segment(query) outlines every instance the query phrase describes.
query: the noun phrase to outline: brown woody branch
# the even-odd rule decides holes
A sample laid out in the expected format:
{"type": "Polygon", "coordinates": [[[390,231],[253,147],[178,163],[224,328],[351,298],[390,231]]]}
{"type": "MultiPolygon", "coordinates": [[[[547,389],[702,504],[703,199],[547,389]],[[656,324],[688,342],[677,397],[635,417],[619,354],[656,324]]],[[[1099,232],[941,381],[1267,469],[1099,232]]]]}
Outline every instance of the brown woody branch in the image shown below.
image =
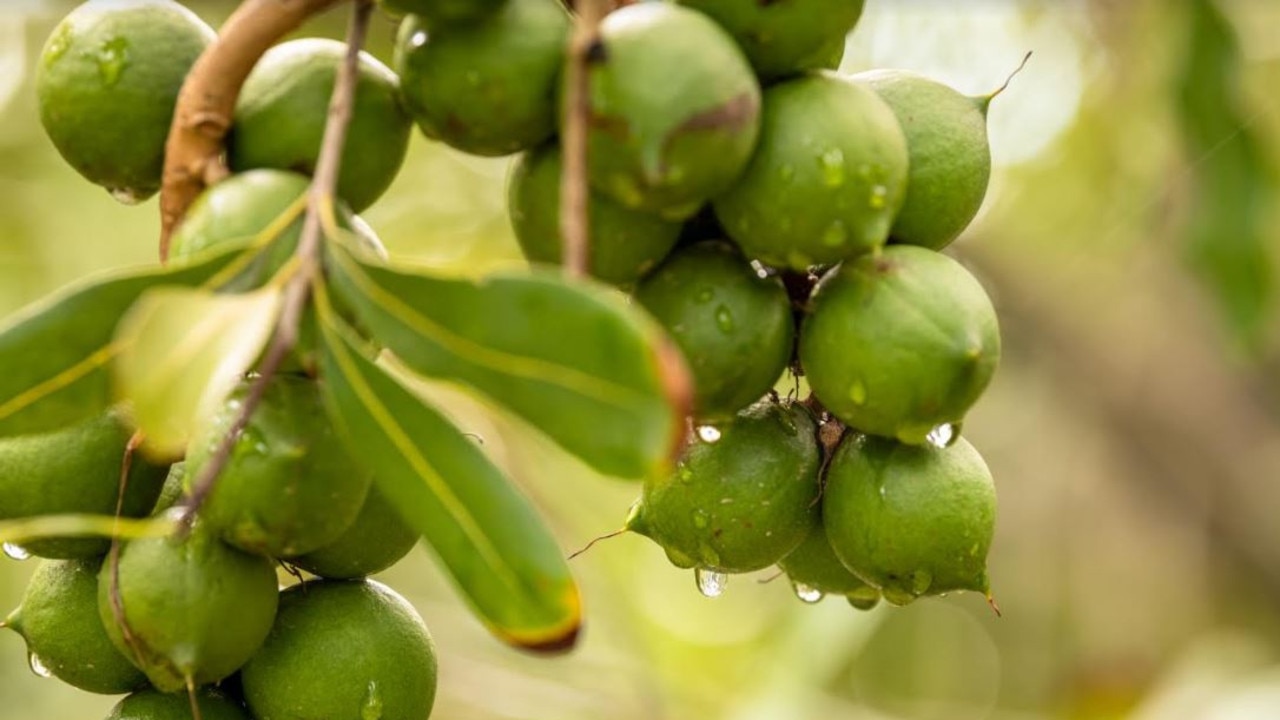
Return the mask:
{"type": "Polygon", "coordinates": [[[583,276],[587,269],[589,240],[588,207],[589,202],[587,154],[589,115],[589,66],[594,61],[599,61],[604,52],[599,35],[599,24],[612,7],[610,0],[580,0],[573,4],[578,14],[569,42],[567,62],[567,89],[565,95],[565,122],[562,134],[563,167],[561,181],[560,225],[563,247],[563,265],[570,276],[583,276]]]}
{"type": "Polygon", "coordinates": [[[294,347],[314,279],[319,270],[322,233],[322,214],[332,205],[340,168],[342,152],[351,118],[357,81],[359,53],[367,35],[373,0],[356,0],[346,40],[347,53],[337,76],[328,111],[328,116],[315,172],[308,196],[308,205],[295,255],[299,262],[298,269],[285,286],[282,311],[269,346],[237,417],[193,482],[191,495],[182,519],[184,528],[188,528],[215,485],[218,477],[230,458],[236,442],[248,423],[284,359],[294,347]]]}
{"type": "Polygon", "coordinates": [[[224,139],[231,126],[237,99],[242,85],[261,56],[282,37],[298,27],[308,18],[343,0],[245,0],[219,30],[219,35],[194,64],[180,92],[166,145],[160,200],[161,218],[160,256],[162,261],[167,259],[171,235],[190,205],[205,187],[225,177],[227,170],[222,159],[224,139]]]}

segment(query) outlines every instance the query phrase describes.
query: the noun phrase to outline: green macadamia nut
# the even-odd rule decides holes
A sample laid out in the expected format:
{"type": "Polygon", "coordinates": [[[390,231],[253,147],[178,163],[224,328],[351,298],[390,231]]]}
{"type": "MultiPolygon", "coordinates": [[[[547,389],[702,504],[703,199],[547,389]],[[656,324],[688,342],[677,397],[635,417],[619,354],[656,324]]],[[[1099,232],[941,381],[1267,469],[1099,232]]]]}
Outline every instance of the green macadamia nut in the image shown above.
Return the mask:
{"type": "Polygon", "coordinates": [[[966,228],[979,211],[986,193],[991,170],[991,162],[986,123],[987,98],[968,97],[943,84],[910,72],[901,70],[876,70],[852,76],[851,80],[869,86],[893,109],[905,133],[910,160],[906,197],[890,231],[892,241],[918,245],[937,250],[949,244],[966,228]]]}
{"type": "Polygon", "coordinates": [[[949,447],[904,445],[887,438],[849,434],[841,444],[827,469],[827,482],[822,502],[824,527],[836,556],[857,576],[880,589],[888,602],[902,606],[921,596],[966,590],[989,593],[986,559],[994,531],[996,500],[991,474],[982,458],[968,442],[960,438],[949,447]]]}
{"type": "MultiPolygon", "coordinates": [[[[348,49],[343,42],[321,38],[305,38],[282,43],[266,52],[248,77],[240,93],[231,131],[227,139],[227,162],[233,171],[266,168],[298,171],[310,175],[315,171],[337,74],[348,49]]],[[[372,205],[389,187],[399,171],[407,151],[412,122],[400,103],[398,76],[369,53],[359,53],[356,87],[341,162],[336,193],[357,213],[372,205]]]]}
{"type": "Polygon", "coordinates": [[[682,4],[707,14],[728,30],[744,51],[757,73],[764,78],[776,78],[811,69],[835,69],[843,56],[846,37],[854,28],[862,14],[864,0],[677,0],[682,4]]]}
{"type": "Polygon", "coordinates": [[[98,580],[98,613],[114,646],[140,668],[156,688],[167,693],[222,680],[236,671],[258,650],[270,629],[275,616],[279,596],[274,563],[266,557],[251,555],[224,544],[199,523],[185,536],[136,539],[122,545],[115,583],[110,562],[104,565],[98,580]]]}
{"type": "Polygon", "coordinates": [[[640,304],[661,323],[681,349],[694,378],[694,415],[701,420],[727,419],[765,394],[778,380],[792,355],[794,323],[790,300],[777,277],[760,277],[750,263],[728,242],[703,242],[678,251],[639,285],[634,295],[640,304]]]}
{"type": "Polygon", "coordinates": [[[673,564],[683,568],[695,567],[719,573],[751,572],[773,565],[795,549],[816,524],[820,454],[814,420],[805,406],[764,400],[741,412],[731,423],[700,427],[673,474],[647,482],[627,522],[627,529],[649,537],[662,547],[673,564]]]}
{"type": "MultiPolygon", "coordinates": [[[[153,689],[145,689],[134,693],[123,699],[114,707],[106,720],[193,720],[190,698],[184,693],[163,693],[153,689]]],[[[213,688],[206,687],[195,690],[195,701],[199,707],[202,720],[254,720],[246,710],[225,694],[213,688]]]]}
{"type": "MultiPolygon", "coordinates": [[[[0,438],[0,520],[59,514],[115,515],[119,499],[122,517],[142,517],[150,512],[161,490],[168,466],[153,464],[140,453],[132,454],[122,498],[120,494],[126,449],[134,432],[119,410],[109,411],[62,429],[43,433],[0,438]]],[[[110,541],[89,537],[36,539],[23,544],[23,550],[38,556],[52,558],[88,558],[106,553],[110,541]]]]}
{"type": "Polygon", "coordinates": [[[507,0],[500,7],[472,22],[436,26],[413,14],[405,18],[399,29],[394,65],[400,75],[403,101],[423,134],[470,154],[498,157],[531,148],[553,136],[556,125],[558,84],[571,24],[569,15],[558,0],[507,0]]]}
{"type": "Polygon", "coordinates": [[[5,626],[19,633],[26,642],[33,666],[42,668],[64,682],[85,691],[103,694],[126,693],[144,686],[148,680],[113,644],[98,613],[98,575],[104,559],[96,557],[76,560],[45,560],[38,565],[28,584],[20,606],[3,622],[5,626]]]}
{"type": "Polygon", "coordinates": [[[215,37],[213,29],[180,3],[169,0],[91,0],[78,6],[57,25],[45,44],[36,68],[35,89],[42,126],[63,158],[88,181],[105,187],[118,199],[131,205],[146,199],[160,189],[166,143],[179,91],[191,66],[215,37]]]}
{"type": "Polygon", "coordinates": [[[744,56],[728,34],[712,20],[694,10],[660,1],[628,5],[606,16],[600,27],[600,58],[588,65],[589,181],[593,187],[629,207],[658,212],[675,220],[692,216],[704,202],[727,189],[740,175],[754,149],[759,129],[760,88],[744,56]]]}
{"type": "Polygon", "coordinates": [[[810,311],[800,331],[799,355],[812,391],[829,411],[856,430],[919,444],[936,428],[951,424],[953,433],[992,379],[1001,351],[996,311],[978,281],[957,261],[934,251],[910,245],[893,245],[876,254],[849,260],[823,277],[812,295],[810,311]]]}
{"type": "Polygon", "coordinates": [[[376,487],[371,488],[355,520],[349,528],[333,542],[303,555],[287,559],[289,563],[318,576],[334,579],[346,579],[364,577],[389,568],[406,555],[415,545],[420,535],[405,522],[396,509],[376,487]]]}
{"type": "Polygon", "coordinates": [[[884,244],[907,189],[908,155],[905,137],[894,113],[871,89],[829,73],[812,73],[779,83],[765,90],[759,146],[738,182],[714,200],[715,211],[726,230],[748,256],[774,267],[803,270],[815,265],[828,265],[875,250],[884,244]]]}
{"type": "MultiPolygon", "coordinates": [[[[210,530],[241,550],[277,557],[287,557],[309,553],[335,541],[354,523],[371,485],[372,476],[350,455],[323,407],[317,380],[281,374],[272,379],[260,403],[239,435],[211,493],[200,511],[210,530]]],[[[187,479],[196,479],[238,417],[252,381],[243,381],[211,421],[193,440],[187,456],[187,479]]]]}
{"type": "MultiPolygon", "coordinates": [[[[660,262],[674,246],[681,230],[681,225],[652,214],[631,209],[596,191],[589,191],[587,260],[589,274],[603,281],[623,287],[631,286],[660,262]]],[[[552,143],[524,153],[514,165],[509,185],[508,206],[512,226],[524,256],[535,263],[562,263],[561,200],[560,193],[562,166],[560,145],[552,143]]]]}
{"type": "Polygon", "coordinates": [[[436,692],[437,666],[434,644],[422,619],[405,599],[384,585],[371,581],[339,581],[323,580],[295,585],[282,593],[278,618],[262,649],[244,667],[240,676],[247,704],[256,717],[271,720],[309,720],[321,718],[377,718],[381,720],[423,720],[431,714],[436,692]]]}
{"type": "Polygon", "coordinates": [[[868,584],[845,567],[833,550],[824,527],[820,522],[806,537],[800,546],[779,561],[778,566],[788,577],[797,596],[805,602],[816,602],[826,595],[838,595],[846,597],[854,607],[865,610],[876,606],[880,598],[880,590],[868,584]]]}

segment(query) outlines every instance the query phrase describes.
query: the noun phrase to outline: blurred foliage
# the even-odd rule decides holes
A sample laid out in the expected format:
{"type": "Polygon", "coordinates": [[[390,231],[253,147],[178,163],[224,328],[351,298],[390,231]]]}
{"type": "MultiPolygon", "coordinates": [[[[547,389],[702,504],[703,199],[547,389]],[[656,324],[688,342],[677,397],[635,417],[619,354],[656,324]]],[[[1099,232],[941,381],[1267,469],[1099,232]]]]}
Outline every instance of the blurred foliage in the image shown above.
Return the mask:
{"type": "Polygon", "coordinates": [[[1214,292],[1236,334],[1252,350],[1264,341],[1269,322],[1274,318],[1272,260],[1277,254],[1265,234],[1268,205],[1275,193],[1272,168],[1252,125],[1256,116],[1240,96],[1239,77],[1242,56],[1231,22],[1211,0],[1193,0],[1188,17],[1188,45],[1178,89],[1180,119],[1187,153],[1192,162],[1191,175],[1190,220],[1187,224],[1189,262],[1214,292]]]}
{"type": "MultiPolygon", "coordinates": [[[[1277,269],[1280,207],[1270,173],[1280,159],[1280,3],[1263,0],[984,0],[968,3],[878,1],[849,40],[846,71],[892,65],[922,71],[974,95],[995,88],[1029,48],[1037,54],[990,110],[996,172],[984,213],[954,248],[990,290],[1001,314],[1007,355],[992,387],[964,427],[996,475],[1002,505],[990,571],[1005,618],[995,619],[980,598],[963,595],[859,614],[837,600],[806,607],[767,575],[733,578],[725,596],[713,601],[697,595],[691,574],[670,568],[658,547],[631,535],[603,543],[572,563],[586,600],[583,647],[562,659],[530,658],[501,646],[468,614],[424,550],[412,555],[385,578],[415,602],[435,634],[442,661],[437,717],[453,720],[710,720],[875,719],[1271,720],[1280,710],[1280,483],[1280,337],[1270,279],[1277,269]],[[1239,337],[1251,338],[1258,363],[1235,351],[1239,337]]],[[[47,32],[73,2],[20,0],[0,11],[0,163],[0,312],[7,312],[91,271],[151,262],[155,255],[157,206],[123,207],[67,169],[42,135],[35,116],[29,69],[47,32]]],[[[521,262],[502,211],[507,160],[470,159],[416,137],[405,169],[387,197],[365,213],[393,254],[454,273],[474,275],[521,262]]],[[[487,452],[522,482],[551,520],[561,546],[570,549],[621,525],[636,488],[599,477],[514,420],[450,386],[416,388],[443,402],[459,425],[484,437],[487,452]]],[[[0,633],[0,718],[100,718],[114,701],[77,692],[26,672],[19,639],[0,633]]],[[[32,565],[0,560],[0,608],[16,604],[32,565]]],[[[387,59],[394,25],[383,19],[371,50],[387,59]]],[[[341,34],[340,11],[306,29],[307,34],[341,34]]],[[[212,23],[226,16],[230,3],[192,3],[212,23]]]]}

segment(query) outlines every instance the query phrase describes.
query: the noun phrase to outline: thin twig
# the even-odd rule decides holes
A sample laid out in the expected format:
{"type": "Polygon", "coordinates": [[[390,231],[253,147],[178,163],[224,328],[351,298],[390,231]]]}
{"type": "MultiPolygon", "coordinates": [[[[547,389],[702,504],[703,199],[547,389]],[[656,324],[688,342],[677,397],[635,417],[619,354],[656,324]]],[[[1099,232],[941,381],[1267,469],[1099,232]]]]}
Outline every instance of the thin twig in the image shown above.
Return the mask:
{"type": "Polygon", "coordinates": [[[330,102],[324,136],[308,198],[308,205],[298,245],[295,252],[299,265],[285,287],[282,310],[271,342],[236,419],[194,481],[188,505],[182,517],[182,526],[188,529],[230,457],[235,444],[264,395],[283,360],[295,345],[302,317],[310,295],[311,282],[320,265],[322,213],[330,210],[340,168],[341,157],[351,117],[356,84],[359,53],[366,37],[373,5],[371,0],[356,0],[347,36],[347,53],[338,75],[330,102]]]}
{"type": "MultiPolygon", "coordinates": [[[[142,662],[145,656],[138,640],[127,620],[120,591],[119,566],[121,546],[119,535],[113,532],[107,561],[109,565],[109,578],[108,597],[113,619],[120,631],[124,642],[138,662],[142,662]]],[[[123,506],[134,455],[145,439],[139,430],[133,434],[126,445],[122,459],[118,487],[118,494],[114,513],[117,523],[123,512],[123,506]]]]}
{"type": "Polygon", "coordinates": [[[581,555],[589,550],[599,542],[619,536],[629,532],[629,528],[624,527],[619,529],[594,538],[583,547],[567,556],[566,560],[570,561],[581,555]]]}
{"type": "Polygon", "coordinates": [[[230,128],[240,90],[250,72],[266,50],[308,18],[342,0],[245,0],[221,27],[219,35],[195,62],[180,91],[166,145],[160,200],[161,218],[160,259],[167,260],[171,235],[190,205],[206,186],[219,180],[228,173],[222,159],[224,137],[230,128]]]}
{"type": "Polygon", "coordinates": [[[567,90],[565,94],[565,122],[562,135],[563,168],[561,182],[560,225],[563,247],[562,257],[565,270],[571,276],[583,276],[587,270],[589,239],[588,206],[589,202],[587,155],[589,116],[589,65],[604,60],[605,50],[599,35],[599,24],[611,7],[609,0],[581,0],[574,5],[578,15],[568,46],[567,69],[567,90]]]}

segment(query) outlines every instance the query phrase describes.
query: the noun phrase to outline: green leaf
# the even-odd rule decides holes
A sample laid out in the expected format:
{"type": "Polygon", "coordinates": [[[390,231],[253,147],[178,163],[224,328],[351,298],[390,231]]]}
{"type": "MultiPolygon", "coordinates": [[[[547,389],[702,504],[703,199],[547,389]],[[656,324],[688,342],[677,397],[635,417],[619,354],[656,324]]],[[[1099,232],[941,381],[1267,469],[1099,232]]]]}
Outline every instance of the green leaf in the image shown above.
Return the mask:
{"type": "Polygon", "coordinates": [[[36,516],[0,521],[0,543],[11,543],[19,545],[36,540],[71,537],[93,537],[131,539],[150,537],[162,537],[172,533],[177,526],[173,518],[155,517],[139,519],[106,515],[78,514],[60,514],[36,516]]]}
{"type": "Polygon", "coordinates": [[[120,349],[113,335],[119,319],[145,290],[158,286],[220,285],[243,270],[243,263],[238,261],[242,248],[203,258],[191,264],[114,273],[71,286],[20,311],[0,327],[0,436],[52,431],[100,413],[114,402],[107,368],[120,349]]]}
{"type": "Polygon", "coordinates": [[[1227,18],[1212,0],[1194,0],[1189,7],[1188,45],[1179,86],[1179,116],[1193,184],[1186,235],[1186,251],[1189,264],[1213,294],[1237,339],[1247,348],[1258,349],[1270,328],[1274,312],[1275,281],[1274,272],[1275,250],[1267,240],[1268,224],[1275,190],[1273,169],[1252,125],[1260,113],[1248,110],[1239,85],[1242,55],[1239,43],[1227,18]]]}
{"type": "Polygon", "coordinates": [[[601,472],[621,477],[641,478],[666,471],[682,440],[689,381],[683,361],[657,325],[613,291],[591,283],[567,283],[558,273],[495,276],[477,281],[431,277],[357,259],[341,247],[331,245],[330,270],[335,294],[370,334],[417,373],[466,383],[510,410],[601,472]]]}
{"type": "Polygon", "coordinates": [[[574,643],[581,623],[580,597],[561,551],[532,506],[473,442],[436,411],[364,356],[352,339],[351,331],[329,317],[323,328],[321,368],[326,407],[355,454],[373,472],[377,486],[432,547],[475,612],[497,637],[515,646],[537,651],[565,650],[574,643]]]}
{"type": "Polygon", "coordinates": [[[114,366],[117,396],[131,406],[136,426],[145,436],[143,448],[153,458],[179,460],[201,421],[216,412],[218,405],[257,358],[274,330],[281,303],[281,291],[274,286],[243,294],[215,294],[206,290],[163,286],[146,292],[120,321],[116,339],[121,349],[114,366]]]}

